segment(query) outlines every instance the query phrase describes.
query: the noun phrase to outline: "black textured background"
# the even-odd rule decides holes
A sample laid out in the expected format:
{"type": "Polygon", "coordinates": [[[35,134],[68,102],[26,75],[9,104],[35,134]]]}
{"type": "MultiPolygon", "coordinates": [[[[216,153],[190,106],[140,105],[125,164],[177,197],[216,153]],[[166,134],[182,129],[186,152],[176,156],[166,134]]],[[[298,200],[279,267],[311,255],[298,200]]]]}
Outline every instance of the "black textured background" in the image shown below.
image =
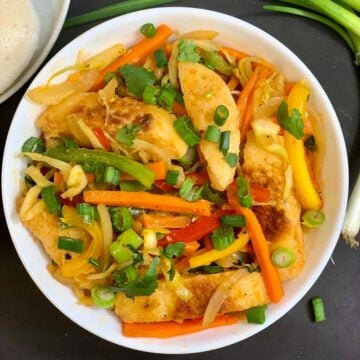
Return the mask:
{"type": "MultiPolygon", "coordinates": [[[[340,240],[333,255],[336,265],[329,263],[322,275],[309,292],[289,313],[269,328],[247,340],[220,350],[199,354],[173,356],[179,359],[186,358],[190,360],[207,359],[294,359],[360,359],[360,283],[359,279],[360,267],[359,251],[352,250],[340,240]],[[315,295],[322,296],[326,304],[327,322],[316,324],[310,321],[308,315],[308,300],[315,295]]],[[[94,336],[76,325],[58,311],[40,292],[33,283],[24,269],[13,247],[3,216],[1,216],[0,265],[0,359],[129,359],[133,360],[148,359],[164,359],[170,356],[141,353],[116,346],[94,336]]],[[[315,22],[292,16],[268,13],[262,10],[262,6],[270,1],[254,0],[179,0],[177,6],[190,6],[220,11],[250,22],[274,36],[295,52],[312,71],[323,86],[334,106],[342,126],[349,156],[351,188],[360,169],[359,82],[359,71],[353,66],[351,53],[334,32],[315,22]]],[[[0,106],[1,147],[3,147],[10,122],[17,106],[28,84],[0,106]]],[[[112,0],[73,0],[68,15],[76,15],[117,1],[112,0]]],[[[62,31],[49,57],[53,55],[75,37],[96,23],[62,31]]]]}

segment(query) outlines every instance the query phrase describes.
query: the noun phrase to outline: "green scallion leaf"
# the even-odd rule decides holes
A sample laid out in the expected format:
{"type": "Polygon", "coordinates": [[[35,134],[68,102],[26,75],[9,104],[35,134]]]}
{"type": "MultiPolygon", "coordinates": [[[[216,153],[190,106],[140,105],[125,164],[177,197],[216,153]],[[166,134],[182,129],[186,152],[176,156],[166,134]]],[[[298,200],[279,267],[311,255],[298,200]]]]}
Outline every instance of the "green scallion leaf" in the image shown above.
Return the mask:
{"type": "Polygon", "coordinates": [[[111,220],[114,228],[117,232],[121,232],[131,228],[132,224],[132,216],[129,210],[129,209],[121,207],[117,207],[115,208],[111,208],[110,211],[111,220]]]}
{"type": "Polygon", "coordinates": [[[78,215],[82,218],[83,222],[84,222],[88,224],[92,224],[94,222],[95,218],[95,207],[87,203],[79,203],[77,204],[76,205],[76,211],[78,215]]]}
{"type": "Polygon", "coordinates": [[[154,52],[154,57],[158,68],[163,68],[167,67],[168,63],[167,55],[163,49],[159,49],[154,52]]]}
{"type": "Polygon", "coordinates": [[[154,37],[156,35],[157,31],[157,30],[153,24],[152,23],[148,23],[141,26],[140,31],[145,37],[150,38],[154,37]]]}
{"type": "Polygon", "coordinates": [[[247,179],[243,177],[239,176],[236,180],[238,187],[238,199],[240,203],[243,207],[250,208],[252,207],[252,199],[250,187],[247,179]]]}
{"type": "Polygon", "coordinates": [[[223,105],[219,105],[216,109],[214,113],[214,121],[216,125],[220,126],[224,125],[229,116],[229,111],[227,107],[223,105]]]}
{"type": "Polygon", "coordinates": [[[213,231],[211,236],[212,242],[213,245],[216,250],[223,250],[230,246],[234,241],[235,239],[233,229],[231,226],[226,225],[222,225],[217,229],[213,231]]]}
{"type": "Polygon", "coordinates": [[[319,211],[311,210],[307,210],[302,216],[302,224],[306,227],[311,229],[320,227],[325,221],[325,216],[323,212],[319,211]]]}
{"type": "Polygon", "coordinates": [[[130,124],[125,126],[118,131],[116,135],[116,140],[119,142],[128,146],[132,146],[133,145],[133,141],[136,137],[138,133],[141,129],[140,125],[136,124],[130,124]]]}
{"type": "Polygon", "coordinates": [[[224,156],[224,160],[228,163],[229,166],[233,168],[237,167],[239,163],[239,159],[238,154],[234,153],[229,153],[224,156]]]}
{"type": "Polygon", "coordinates": [[[51,185],[46,187],[42,188],[41,193],[42,198],[45,204],[47,209],[50,214],[60,215],[61,211],[61,204],[56,193],[56,189],[54,185],[51,185]]]}
{"type": "Polygon", "coordinates": [[[280,268],[286,268],[290,266],[295,262],[296,258],[294,251],[292,249],[284,247],[281,247],[277,249],[272,253],[272,260],[273,264],[280,268]]]}
{"type": "Polygon", "coordinates": [[[240,215],[223,215],[222,217],[221,215],[221,220],[222,224],[231,226],[236,227],[242,227],[246,226],[246,221],[244,216],[240,215]]]}
{"type": "Polygon", "coordinates": [[[175,170],[168,170],[166,177],[166,183],[169,185],[176,185],[179,176],[179,172],[175,170]]]}
{"type": "Polygon", "coordinates": [[[206,131],[205,135],[205,139],[211,142],[215,143],[219,142],[221,134],[221,132],[219,128],[215,125],[209,125],[206,131]]]}
{"type": "Polygon", "coordinates": [[[264,324],[266,319],[266,314],[265,316],[267,306],[265,305],[260,305],[262,306],[257,306],[250,308],[246,310],[246,314],[247,322],[249,323],[260,324],[264,324]]]}
{"type": "Polygon", "coordinates": [[[230,138],[231,132],[229,131],[223,131],[225,132],[221,132],[220,142],[219,147],[219,149],[223,154],[225,157],[228,152],[230,145],[230,138]]]}
{"type": "Polygon", "coordinates": [[[82,253],[84,249],[84,242],[81,240],[63,236],[58,237],[58,249],[69,251],[77,253],[82,253]]]}
{"type": "Polygon", "coordinates": [[[110,291],[110,287],[103,285],[97,285],[91,288],[91,296],[95,305],[101,308],[105,308],[106,309],[110,308],[114,306],[116,301],[116,295],[114,292],[110,291]]]}
{"type": "Polygon", "coordinates": [[[143,102],[147,104],[151,104],[156,105],[158,101],[158,96],[160,91],[159,88],[158,88],[154,86],[148,86],[144,89],[143,96],[143,102]]]}
{"type": "Polygon", "coordinates": [[[186,116],[182,116],[175,120],[174,125],[175,129],[179,135],[185,142],[190,147],[194,146],[199,143],[200,139],[200,135],[195,128],[190,118],[186,116]]]}
{"type": "Polygon", "coordinates": [[[217,205],[221,205],[225,203],[225,196],[223,192],[214,189],[208,184],[204,184],[202,188],[202,192],[201,194],[202,198],[211,202],[217,205]]]}
{"type": "Polygon", "coordinates": [[[120,176],[120,171],[117,169],[111,166],[106,166],[103,177],[103,182],[116,186],[119,184],[120,176]]]}
{"type": "Polygon", "coordinates": [[[325,309],[324,304],[322,298],[317,296],[317,297],[312,298],[312,305],[313,309],[314,317],[315,322],[319,322],[324,321],[326,320],[325,309]]]}

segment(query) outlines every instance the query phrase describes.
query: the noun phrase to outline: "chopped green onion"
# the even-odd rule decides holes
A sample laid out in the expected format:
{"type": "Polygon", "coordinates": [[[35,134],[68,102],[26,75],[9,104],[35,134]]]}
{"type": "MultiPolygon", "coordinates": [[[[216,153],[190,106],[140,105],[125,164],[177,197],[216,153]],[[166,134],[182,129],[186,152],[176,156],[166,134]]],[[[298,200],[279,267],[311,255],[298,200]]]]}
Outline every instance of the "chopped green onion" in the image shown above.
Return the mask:
{"type": "Polygon", "coordinates": [[[45,150],[45,144],[43,140],[39,138],[35,137],[31,137],[27,139],[22,146],[21,151],[24,152],[43,153],[45,150]]]}
{"type": "Polygon", "coordinates": [[[166,177],[166,183],[170,185],[176,185],[179,176],[179,172],[175,170],[168,170],[166,177]]]}
{"type": "Polygon", "coordinates": [[[84,249],[84,242],[81,240],[63,236],[58,237],[58,249],[65,250],[77,253],[82,253],[84,249]]]}
{"type": "Polygon", "coordinates": [[[114,280],[118,286],[126,284],[137,279],[137,275],[138,275],[137,271],[134,265],[130,265],[120,270],[115,272],[113,275],[114,280]]]}
{"type": "Polygon", "coordinates": [[[79,148],[78,144],[73,140],[67,137],[63,136],[59,137],[59,138],[62,142],[65,148],[65,149],[78,148],[79,148]]]}
{"type": "Polygon", "coordinates": [[[133,141],[136,137],[141,128],[139,124],[136,124],[132,125],[127,125],[123,127],[117,132],[116,136],[116,140],[119,142],[128,146],[132,146],[133,145],[133,141]]]}
{"type": "Polygon", "coordinates": [[[222,224],[231,226],[236,227],[242,227],[246,226],[246,221],[244,216],[240,215],[223,215],[222,217],[221,215],[221,220],[222,224]]]}
{"type": "Polygon", "coordinates": [[[154,52],[154,57],[158,68],[164,68],[168,65],[168,61],[167,56],[164,50],[160,49],[154,52]]]}
{"type": "Polygon", "coordinates": [[[213,231],[211,236],[212,242],[213,245],[216,250],[223,250],[230,246],[234,241],[235,239],[233,229],[231,226],[226,225],[222,225],[217,229],[213,231]]]}
{"type": "Polygon", "coordinates": [[[310,136],[306,139],[304,143],[305,147],[311,151],[312,152],[316,151],[317,147],[315,137],[312,135],[310,136]]]}
{"type": "Polygon", "coordinates": [[[192,179],[188,178],[182,183],[179,193],[180,197],[186,200],[191,202],[200,199],[202,189],[197,189],[199,188],[194,187],[195,183],[192,179]]]}
{"type": "Polygon", "coordinates": [[[105,84],[106,84],[112,80],[113,78],[117,78],[117,74],[114,72],[110,72],[108,73],[104,76],[104,80],[105,84]]]}
{"type": "Polygon", "coordinates": [[[79,203],[77,204],[76,205],[76,211],[78,215],[82,218],[83,222],[84,222],[88,224],[92,224],[94,222],[95,218],[95,207],[87,203],[79,203]]]}
{"type": "Polygon", "coordinates": [[[320,297],[315,297],[310,301],[312,301],[312,305],[314,314],[314,318],[315,322],[320,322],[326,320],[324,304],[322,298],[320,297]]]}
{"type": "Polygon", "coordinates": [[[199,134],[195,128],[190,118],[186,116],[182,116],[175,120],[174,125],[175,129],[179,135],[185,142],[188,146],[195,146],[200,140],[200,136],[199,134]]]}
{"type": "Polygon", "coordinates": [[[119,183],[120,175],[120,171],[117,169],[111,166],[107,166],[105,169],[103,177],[103,181],[106,183],[117,186],[119,183]]]}
{"type": "Polygon", "coordinates": [[[219,150],[223,153],[224,157],[228,152],[230,145],[230,136],[231,132],[229,131],[223,131],[225,132],[221,132],[220,142],[219,146],[219,150]]]}
{"type": "Polygon", "coordinates": [[[126,246],[131,246],[131,248],[135,249],[139,248],[142,244],[143,243],[143,239],[131,228],[130,228],[126,230],[123,233],[117,237],[117,241],[126,246]]]}
{"type": "Polygon", "coordinates": [[[55,214],[59,215],[61,212],[61,204],[56,193],[56,189],[54,185],[50,185],[41,189],[41,195],[44,202],[50,214],[55,214]]]}
{"type": "Polygon", "coordinates": [[[95,183],[97,184],[103,181],[103,177],[105,169],[105,165],[101,163],[97,163],[96,165],[95,172],[95,183]]]}
{"type": "Polygon", "coordinates": [[[243,177],[239,176],[236,180],[238,187],[238,198],[240,203],[243,207],[250,208],[252,207],[252,199],[250,187],[247,179],[243,177]]]}
{"type": "Polygon", "coordinates": [[[199,268],[200,271],[206,273],[211,274],[220,273],[224,272],[224,268],[218,265],[206,265],[208,266],[203,266],[199,268]]]}
{"type": "Polygon", "coordinates": [[[153,86],[148,86],[144,89],[143,96],[143,102],[147,104],[151,104],[156,105],[158,100],[157,98],[159,91],[159,90],[157,87],[153,86]]]}
{"type": "Polygon", "coordinates": [[[224,125],[229,116],[229,111],[227,107],[223,105],[219,105],[216,109],[213,116],[215,124],[219,126],[220,126],[224,125]]]}
{"type": "Polygon", "coordinates": [[[99,260],[95,259],[91,257],[90,257],[88,261],[89,261],[90,264],[94,266],[94,267],[98,269],[100,266],[99,260]]]}
{"type": "Polygon", "coordinates": [[[221,134],[221,132],[219,128],[215,125],[209,125],[206,131],[205,135],[205,139],[211,142],[215,143],[219,142],[221,134]]]}
{"type": "Polygon", "coordinates": [[[109,246],[109,252],[118,263],[123,263],[133,259],[133,252],[126,246],[124,245],[119,241],[113,241],[109,246]]]}
{"type": "Polygon", "coordinates": [[[176,92],[170,88],[168,87],[163,87],[158,98],[158,101],[159,105],[168,110],[170,110],[172,107],[174,103],[176,96],[176,92]]]}
{"type": "Polygon", "coordinates": [[[119,182],[120,188],[123,191],[131,191],[129,192],[144,191],[150,189],[146,187],[139,182],[134,180],[128,180],[126,181],[121,181],[119,182]]]}
{"type": "Polygon", "coordinates": [[[114,306],[116,301],[116,295],[113,291],[109,291],[109,287],[104,285],[97,285],[91,288],[91,296],[96,306],[106,309],[110,308],[114,306]]]}
{"type": "Polygon", "coordinates": [[[281,247],[277,249],[272,253],[272,260],[273,264],[280,268],[286,268],[290,266],[295,262],[296,258],[294,251],[289,248],[283,247],[281,247]]]}
{"type": "Polygon", "coordinates": [[[233,168],[238,166],[239,160],[238,154],[234,153],[229,153],[224,156],[224,160],[228,163],[229,166],[233,168]]]}
{"type": "Polygon", "coordinates": [[[311,229],[320,227],[324,222],[325,220],[325,216],[323,212],[319,211],[312,210],[308,210],[303,214],[302,219],[302,224],[306,227],[311,229]]]}
{"type": "Polygon", "coordinates": [[[264,324],[265,320],[266,320],[266,316],[265,314],[267,306],[265,305],[260,305],[262,306],[257,306],[250,308],[246,310],[246,314],[247,322],[249,323],[260,324],[264,324]]]}
{"type": "Polygon", "coordinates": [[[157,31],[157,30],[153,24],[151,23],[146,23],[148,24],[144,24],[140,29],[140,31],[145,37],[150,38],[154,37],[156,35],[157,31]]]}
{"type": "Polygon", "coordinates": [[[98,163],[94,159],[88,158],[90,159],[86,159],[82,164],[82,167],[85,172],[88,173],[94,173],[96,171],[98,163]]]}
{"type": "Polygon", "coordinates": [[[130,12],[156,6],[174,2],[178,0],[126,0],[110,5],[106,6],[90,12],[85,13],[81,15],[73,17],[67,19],[64,24],[64,28],[67,28],[83,24],[94,21],[111,17],[124,14],[130,12]]]}
{"type": "Polygon", "coordinates": [[[132,224],[132,216],[128,208],[118,207],[116,208],[111,208],[110,211],[111,220],[114,227],[116,231],[121,232],[131,228],[132,224]]]}
{"type": "Polygon", "coordinates": [[[179,159],[178,160],[179,163],[184,166],[190,166],[194,164],[197,160],[197,152],[195,147],[188,147],[187,152],[179,159]]]}
{"type": "Polygon", "coordinates": [[[221,205],[225,203],[225,197],[223,192],[214,189],[208,184],[204,184],[202,188],[202,192],[201,195],[203,199],[207,200],[216,204],[217,205],[221,205]]]}

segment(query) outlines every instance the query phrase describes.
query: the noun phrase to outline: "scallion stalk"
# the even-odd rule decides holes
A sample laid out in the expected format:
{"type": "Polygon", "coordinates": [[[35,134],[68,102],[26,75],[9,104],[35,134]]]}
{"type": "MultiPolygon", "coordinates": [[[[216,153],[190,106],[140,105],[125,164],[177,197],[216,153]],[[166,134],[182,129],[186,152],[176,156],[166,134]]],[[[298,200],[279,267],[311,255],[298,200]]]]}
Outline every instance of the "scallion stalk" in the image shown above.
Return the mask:
{"type": "Polygon", "coordinates": [[[324,303],[323,302],[322,298],[317,296],[317,297],[312,298],[312,303],[314,315],[314,318],[315,322],[320,322],[326,320],[324,303]]]}
{"type": "Polygon", "coordinates": [[[109,287],[104,285],[98,285],[91,288],[91,296],[96,306],[107,309],[112,307],[115,305],[116,299],[116,295],[113,291],[109,291],[109,287]]]}
{"type": "Polygon", "coordinates": [[[58,249],[65,250],[78,253],[82,253],[84,249],[84,242],[80,239],[76,239],[68,237],[62,236],[61,235],[58,239],[58,249]]]}

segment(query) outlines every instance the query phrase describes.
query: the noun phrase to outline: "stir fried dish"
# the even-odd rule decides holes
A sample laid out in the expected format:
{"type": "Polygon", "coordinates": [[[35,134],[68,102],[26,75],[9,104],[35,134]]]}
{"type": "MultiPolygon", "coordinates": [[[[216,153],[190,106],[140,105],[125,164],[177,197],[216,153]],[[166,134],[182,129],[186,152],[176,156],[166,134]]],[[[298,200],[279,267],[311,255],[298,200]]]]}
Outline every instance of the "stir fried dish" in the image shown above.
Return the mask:
{"type": "Polygon", "coordinates": [[[89,58],[80,50],[76,63],[54,73],[47,84],[31,89],[27,97],[45,108],[36,121],[40,136],[26,139],[20,154],[28,161],[16,206],[23,224],[40,243],[49,257],[48,271],[59,281],[72,289],[81,305],[110,309],[121,319],[124,336],[151,337],[170,337],[198,331],[208,327],[234,324],[245,314],[248,322],[264,324],[267,304],[280,302],[283,296],[283,282],[299,275],[305,265],[304,233],[323,224],[320,172],[323,147],[316,114],[307,104],[311,91],[304,81],[288,82],[275,66],[263,59],[219,44],[216,31],[200,30],[180,35],[166,25],[145,24],[140,30],[140,41],[128,49],[119,43],[89,58]]]}

